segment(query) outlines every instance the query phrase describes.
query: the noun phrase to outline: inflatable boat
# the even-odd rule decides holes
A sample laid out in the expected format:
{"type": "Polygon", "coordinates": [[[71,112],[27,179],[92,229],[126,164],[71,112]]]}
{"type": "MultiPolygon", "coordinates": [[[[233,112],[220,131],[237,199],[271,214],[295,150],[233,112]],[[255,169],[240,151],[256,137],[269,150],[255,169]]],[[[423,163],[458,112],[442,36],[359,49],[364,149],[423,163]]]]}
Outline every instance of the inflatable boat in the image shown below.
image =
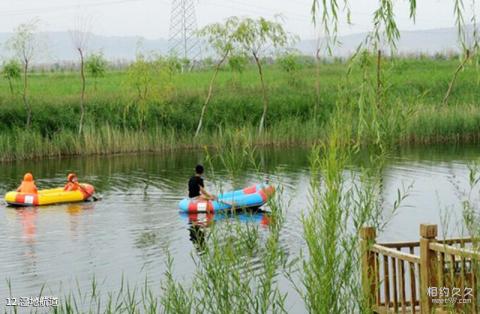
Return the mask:
{"type": "Polygon", "coordinates": [[[75,191],[64,191],[64,188],[59,188],[39,190],[37,194],[22,193],[14,191],[6,193],[5,200],[10,206],[41,206],[54,204],[80,202],[85,201],[88,199],[94,194],[95,190],[93,186],[89,184],[81,184],[83,189],[75,191]]]}
{"type": "Polygon", "coordinates": [[[186,198],[179,202],[179,207],[180,211],[189,213],[202,212],[218,212],[235,209],[247,209],[258,208],[264,205],[271,197],[275,191],[274,185],[262,184],[256,184],[256,185],[239,190],[225,193],[219,195],[217,200],[209,201],[201,199],[194,199],[186,198]]]}

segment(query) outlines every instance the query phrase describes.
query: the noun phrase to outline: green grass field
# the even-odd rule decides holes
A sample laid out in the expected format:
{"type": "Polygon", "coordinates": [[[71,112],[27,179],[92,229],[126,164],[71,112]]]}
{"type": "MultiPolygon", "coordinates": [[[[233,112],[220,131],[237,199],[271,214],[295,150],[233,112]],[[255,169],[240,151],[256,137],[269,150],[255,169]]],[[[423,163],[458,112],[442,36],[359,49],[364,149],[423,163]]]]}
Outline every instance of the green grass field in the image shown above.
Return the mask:
{"type": "Polygon", "coordinates": [[[470,64],[460,73],[447,106],[442,101],[459,60],[399,59],[383,62],[381,104],[374,104],[372,93],[376,87],[375,58],[370,58],[367,62],[368,72],[363,72],[358,63],[326,63],[320,65],[319,94],[316,93],[316,71],[313,65],[305,65],[302,69],[287,74],[277,65],[268,65],[265,70],[270,103],[267,118],[267,131],[260,139],[253,135],[262,113],[262,102],[260,82],[254,67],[247,68],[241,75],[225,69],[220,72],[206,115],[202,137],[192,141],[212,72],[208,70],[178,73],[171,77],[153,73],[147,80],[147,97],[141,98],[126,71],[111,71],[99,80],[95,91],[93,78],[87,78],[86,131],[81,137],[77,135],[80,107],[80,78],[78,73],[31,73],[29,97],[33,112],[32,129],[25,130],[26,114],[21,95],[22,81],[15,82],[15,94],[11,94],[7,80],[0,79],[0,159],[26,158],[56,155],[100,153],[94,146],[111,147],[111,151],[102,148],[103,154],[131,151],[154,151],[179,147],[190,147],[217,144],[225,133],[245,132],[254,144],[312,143],[319,140],[326,134],[334,112],[339,110],[350,116],[349,120],[338,114],[334,117],[360,136],[356,139],[367,143],[373,141],[372,125],[378,125],[382,137],[392,143],[475,141],[480,134],[479,73],[476,65],[470,64]],[[350,65],[351,69],[348,79],[346,74],[350,65]]]}
{"type": "MultiPolygon", "coordinates": [[[[388,81],[392,86],[392,96],[407,97],[415,98],[421,96],[428,104],[439,104],[444,96],[453,73],[458,65],[459,60],[436,60],[426,59],[400,59],[388,62],[384,67],[385,74],[389,77],[388,81]]],[[[67,98],[78,96],[80,88],[80,78],[78,73],[72,72],[51,72],[42,73],[36,72],[31,74],[30,92],[33,99],[38,98],[48,99],[67,98]]],[[[130,86],[126,71],[111,71],[103,78],[98,79],[98,91],[93,90],[93,79],[87,79],[87,92],[90,97],[115,97],[122,98],[134,96],[135,90],[130,86]]],[[[178,92],[182,94],[186,93],[203,94],[207,88],[213,71],[204,70],[175,74],[172,81],[167,83],[158,78],[154,80],[154,91],[158,92],[162,85],[168,84],[178,92]]],[[[245,89],[258,89],[261,85],[255,68],[251,67],[241,74],[233,74],[227,69],[223,69],[219,74],[216,86],[220,88],[220,92],[215,96],[220,97],[236,92],[235,87],[245,89]]],[[[480,94],[477,88],[480,82],[479,72],[475,65],[470,64],[459,76],[452,100],[464,103],[474,101],[480,94]]],[[[329,63],[320,65],[320,83],[323,96],[329,99],[343,79],[348,66],[344,63],[329,63]]],[[[275,65],[269,65],[265,72],[267,83],[272,91],[288,87],[300,91],[290,84],[292,75],[286,73],[275,65]]],[[[313,88],[315,83],[315,70],[312,65],[305,65],[302,69],[294,73],[293,78],[306,94],[312,94],[315,90],[308,90],[309,87],[313,88]]],[[[1,78],[0,83],[0,96],[3,101],[10,97],[7,79],[1,78]]],[[[361,74],[358,70],[352,73],[353,83],[361,81],[361,74]]],[[[18,92],[21,87],[21,82],[16,82],[18,92]]]]}

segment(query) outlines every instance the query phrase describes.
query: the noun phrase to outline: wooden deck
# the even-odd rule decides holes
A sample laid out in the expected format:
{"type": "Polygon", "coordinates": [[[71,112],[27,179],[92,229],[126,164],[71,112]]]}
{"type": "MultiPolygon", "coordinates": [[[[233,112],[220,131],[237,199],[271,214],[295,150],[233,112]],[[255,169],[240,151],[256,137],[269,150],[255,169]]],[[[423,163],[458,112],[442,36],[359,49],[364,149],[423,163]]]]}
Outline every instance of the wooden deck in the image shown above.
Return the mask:
{"type": "Polygon", "coordinates": [[[420,313],[424,314],[437,313],[480,313],[479,302],[475,298],[478,284],[477,280],[480,261],[479,240],[470,238],[461,238],[437,240],[437,225],[420,225],[420,242],[376,243],[376,229],[366,227],[361,229],[362,275],[362,281],[364,294],[370,307],[377,313],[420,313]],[[458,302],[460,298],[464,303],[458,302]]]}
{"type": "Polygon", "coordinates": [[[382,314],[400,313],[420,313],[420,307],[421,306],[417,305],[414,310],[413,312],[410,305],[405,308],[405,312],[401,311],[403,310],[398,310],[396,312],[394,308],[383,306],[374,306],[373,310],[374,310],[375,313],[382,314]]]}
{"type": "MultiPolygon", "coordinates": [[[[400,310],[396,311],[393,308],[384,306],[374,306],[374,308],[373,309],[375,313],[382,314],[387,314],[408,313],[417,313],[417,314],[421,313],[420,305],[416,305],[414,310],[413,312],[411,306],[407,306],[405,310],[405,311],[400,310]]],[[[454,310],[450,310],[439,308],[435,308],[432,313],[437,314],[449,314],[456,313],[456,311],[454,310]]]]}

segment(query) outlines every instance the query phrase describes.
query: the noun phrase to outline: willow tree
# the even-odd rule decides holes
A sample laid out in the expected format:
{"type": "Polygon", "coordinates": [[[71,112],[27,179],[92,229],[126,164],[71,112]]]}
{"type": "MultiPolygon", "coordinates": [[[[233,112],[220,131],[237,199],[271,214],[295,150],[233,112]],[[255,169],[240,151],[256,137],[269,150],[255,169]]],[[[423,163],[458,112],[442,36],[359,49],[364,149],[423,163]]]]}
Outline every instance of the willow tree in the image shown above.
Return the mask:
{"type": "Polygon", "coordinates": [[[238,21],[234,35],[235,43],[238,44],[239,48],[254,59],[257,68],[261,83],[263,103],[263,111],[259,125],[259,133],[262,133],[264,128],[269,102],[262,63],[262,58],[268,53],[268,49],[274,49],[284,47],[289,43],[289,37],[282,24],[276,21],[271,21],[261,17],[257,19],[247,18],[238,21]]]}
{"type": "Polygon", "coordinates": [[[10,40],[9,45],[22,64],[23,76],[23,88],[22,97],[27,116],[26,119],[26,126],[28,129],[31,125],[32,115],[32,109],[28,97],[28,74],[31,63],[40,47],[40,42],[36,33],[38,29],[39,21],[35,19],[29,22],[20,25],[15,29],[13,37],[10,40]]]}
{"type": "Polygon", "coordinates": [[[238,24],[238,18],[234,17],[230,17],[225,23],[215,23],[205,27],[199,31],[199,36],[206,38],[206,39],[210,46],[216,54],[218,58],[217,62],[215,64],[213,76],[210,81],[207,95],[203,104],[195,135],[197,137],[202,127],[205,113],[213,92],[213,87],[221,67],[229,57],[234,47],[233,40],[234,42],[234,33],[238,24]]]}
{"type": "Polygon", "coordinates": [[[242,54],[236,54],[230,56],[228,62],[228,67],[230,70],[232,74],[232,86],[237,87],[238,80],[237,77],[241,75],[243,73],[247,66],[249,62],[248,58],[242,54]]]}
{"type": "MultiPolygon", "coordinates": [[[[453,14],[457,31],[459,45],[463,55],[459,65],[453,75],[443,100],[444,105],[448,104],[448,100],[458,75],[468,62],[475,55],[477,55],[480,48],[480,36],[478,28],[477,13],[478,9],[478,0],[452,0],[453,8],[453,14]],[[467,34],[467,29],[471,26],[473,30],[471,34],[467,34]]],[[[314,24],[320,24],[327,40],[327,47],[330,53],[332,52],[331,48],[337,43],[337,37],[339,20],[342,15],[350,24],[351,18],[351,12],[349,8],[349,0],[312,0],[311,12],[314,24]]],[[[369,34],[366,41],[371,44],[374,49],[377,49],[382,36],[386,41],[394,50],[400,37],[400,32],[397,26],[397,21],[395,15],[395,2],[392,0],[380,0],[374,12],[372,21],[373,29],[369,34]]],[[[409,7],[409,18],[415,23],[417,7],[417,0],[407,0],[409,7]]]]}
{"type": "Polygon", "coordinates": [[[85,116],[85,93],[86,87],[85,66],[85,62],[86,52],[88,41],[90,36],[89,29],[89,23],[86,18],[78,17],[75,23],[75,29],[71,33],[72,42],[75,50],[78,54],[80,62],[80,77],[81,81],[80,100],[80,112],[79,127],[78,129],[79,135],[82,134],[85,116]]]}

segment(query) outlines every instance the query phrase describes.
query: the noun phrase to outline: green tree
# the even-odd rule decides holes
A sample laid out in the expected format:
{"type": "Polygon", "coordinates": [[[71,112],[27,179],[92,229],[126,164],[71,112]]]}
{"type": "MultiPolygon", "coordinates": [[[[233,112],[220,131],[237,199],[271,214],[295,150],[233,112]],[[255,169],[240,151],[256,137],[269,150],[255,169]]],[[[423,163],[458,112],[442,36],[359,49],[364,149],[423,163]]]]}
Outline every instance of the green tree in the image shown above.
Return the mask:
{"type": "Polygon", "coordinates": [[[237,22],[234,38],[235,41],[243,52],[252,56],[257,66],[259,76],[261,81],[263,101],[263,111],[259,125],[259,133],[262,133],[264,128],[269,102],[262,63],[263,54],[267,53],[267,48],[278,48],[285,47],[289,42],[289,37],[281,23],[274,21],[270,21],[262,17],[258,19],[245,18],[237,22]]]}
{"type": "Polygon", "coordinates": [[[177,56],[173,55],[169,56],[163,60],[163,65],[164,69],[168,76],[168,79],[171,80],[173,79],[173,76],[181,72],[182,70],[182,65],[181,61],[177,56]]]}
{"type": "Polygon", "coordinates": [[[279,56],[276,61],[277,61],[277,63],[280,67],[288,76],[289,83],[293,84],[297,84],[298,80],[297,73],[302,69],[303,65],[301,61],[299,56],[297,54],[290,52],[289,52],[279,56]]]}
{"type": "Polygon", "coordinates": [[[98,78],[101,78],[105,76],[105,71],[106,73],[108,63],[106,59],[104,57],[102,53],[92,53],[87,57],[86,62],[85,64],[88,75],[91,76],[94,80],[94,91],[97,91],[97,82],[98,78]]]}
{"type": "Polygon", "coordinates": [[[36,34],[38,27],[39,20],[33,20],[23,24],[21,24],[15,29],[13,37],[10,39],[9,44],[10,48],[20,60],[23,69],[23,88],[22,97],[27,115],[26,122],[26,127],[30,129],[32,117],[32,109],[28,97],[28,75],[31,63],[35,56],[40,46],[40,42],[36,34]]]}
{"type": "Polygon", "coordinates": [[[238,23],[238,19],[234,17],[227,19],[226,23],[215,23],[207,26],[199,31],[199,35],[207,39],[210,46],[214,51],[218,57],[214,69],[214,73],[210,81],[207,95],[203,105],[197,128],[194,136],[197,137],[201,130],[205,113],[213,92],[213,86],[218,75],[219,70],[233,50],[234,46],[233,44],[235,28],[238,23]]]}
{"type": "Polygon", "coordinates": [[[234,86],[236,86],[237,82],[237,76],[238,76],[243,73],[248,64],[249,60],[248,59],[245,55],[241,54],[234,54],[236,55],[231,55],[228,61],[228,66],[230,70],[232,73],[232,81],[234,86]]]}
{"type": "Polygon", "coordinates": [[[10,91],[12,95],[14,94],[13,81],[18,80],[21,78],[21,74],[22,70],[21,65],[17,60],[13,59],[11,59],[3,64],[1,73],[4,78],[8,80],[9,84],[10,91]]]}
{"type": "MultiPolygon", "coordinates": [[[[139,126],[143,129],[146,120],[147,106],[155,85],[155,78],[159,77],[159,72],[158,70],[161,65],[161,61],[147,59],[143,54],[137,53],[136,60],[128,67],[128,83],[136,92],[136,100],[133,102],[136,106],[138,117],[139,126]]],[[[127,113],[128,107],[126,107],[124,114],[124,122],[126,122],[127,113]]]]}
{"type": "Polygon", "coordinates": [[[155,67],[153,63],[145,58],[144,54],[137,54],[136,60],[128,68],[128,81],[131,86],[136,90],[137,94],[139,100],[146,100],[148,97],[153,86],[155,67]]]}

